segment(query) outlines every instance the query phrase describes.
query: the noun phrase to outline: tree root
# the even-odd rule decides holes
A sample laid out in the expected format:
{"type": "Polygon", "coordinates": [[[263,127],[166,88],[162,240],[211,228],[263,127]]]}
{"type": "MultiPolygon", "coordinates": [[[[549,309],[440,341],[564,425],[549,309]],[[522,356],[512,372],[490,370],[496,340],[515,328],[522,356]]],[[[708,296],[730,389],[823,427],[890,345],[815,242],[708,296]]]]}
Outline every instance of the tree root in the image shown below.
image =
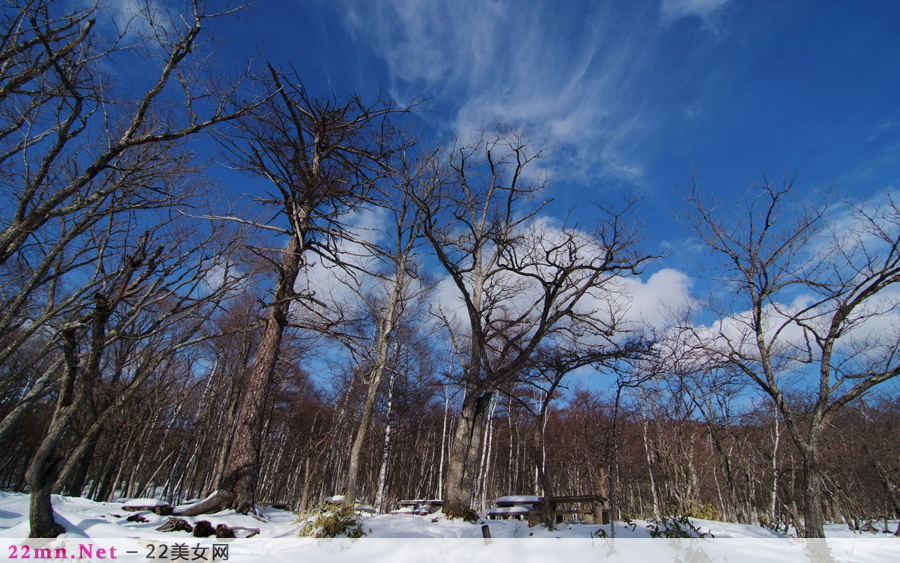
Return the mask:
{"type": "Polygon", "coordinates": [[[232,507],[235,497],[234,493],[223,489],[218,489],[215,493],[198,503],[189,506],[183,509],[174,511],[174,515],[183,516],[196,516],[218,512],[232,507]]]}

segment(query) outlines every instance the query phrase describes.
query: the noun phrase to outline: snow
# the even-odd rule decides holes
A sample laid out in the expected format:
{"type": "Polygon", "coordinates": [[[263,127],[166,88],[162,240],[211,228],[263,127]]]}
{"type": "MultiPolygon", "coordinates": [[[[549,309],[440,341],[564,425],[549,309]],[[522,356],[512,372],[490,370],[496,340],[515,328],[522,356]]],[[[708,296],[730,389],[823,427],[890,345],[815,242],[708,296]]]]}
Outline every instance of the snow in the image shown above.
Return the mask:
{"type": "MultiPolygon", "coordinates": [[[[304,561],[337,561],[398,562],[443,561],[541,563],[548,560],[565,560],[569,563],[607,559],[620,561],[703,560],[703,554],[713,561],[744,562],[764,560],[768,563],[811,560],[804,542],[757,526],[692,519],[692,524],[704,532],[712,532],[716,539],[667,540],[649,538],[648,521],[616,522],[616,540],[602,538],[599,529],[609,533],[609,527],[567,522],[553,530],[516,520],[492,520],[473,523],[447,519],[440,511],[429,515],[361,515],[361,526],[367,537],[357,540],[343,539],[325,540],[297,537],[301,525],[295,513],[271,508],[264,509],[261,517],[242,515],[230,510],[204,516],[183,518],[192,524],[200,520],[235,527],[257,528],[261,531],[257,538],[230,540],[196,538],[185,532],[160,532],[155,529],[169,519],[149,512],[140,513],[148,522],[129,522],[122,503],[106,503],[53,495],[57,520],[67,532],[46,545],[53,549],[64,548],[73,560],[81,548],[116,548],[116,559],[130,561],[147,560],[150,550],[180,545],[195,548],[216,545],[229,545],[229,561],[237,563],[264,560],[268,563],[304,561]],[[491,540],[482,539],[483,524],[489,525],[491,540]]],[[[843,525],[826,526],[827,545],[837,562],[896,561],[900,552],[900,540],[889,534],[854,534],[843,525]]],[[[17,493],[0,492],[0,550],[9,557],[25,558],[23,548],[37,549],[37,541],[27,539],[29,496],[17,493]]],[[[141,506],[149,506],[148,499],[134,499],[141,506]]],[[[894,531],[897,521],[888,523],[894,531]]]]}
{"type": "Polygon", "coordinates": [[[532,511],[530,507],[522,506],[510,506],[506,507],[498,507],[490,509],[488,512],[489,515],[523,515],[528,514],[532,511]]]}
{"type": "Polygon", "coordinates": [[[140,498],[128,500],[121,505],[123,508],[142,507],[154,507],[169,506],[166,502],[156,499],[146,498],[140,498]]]}
{"type": "Polygon", "coordinates": [[[414,514],[418,513],[419,509],[415,506],[405,506],[390,512],[393,514],[414,514]]]}

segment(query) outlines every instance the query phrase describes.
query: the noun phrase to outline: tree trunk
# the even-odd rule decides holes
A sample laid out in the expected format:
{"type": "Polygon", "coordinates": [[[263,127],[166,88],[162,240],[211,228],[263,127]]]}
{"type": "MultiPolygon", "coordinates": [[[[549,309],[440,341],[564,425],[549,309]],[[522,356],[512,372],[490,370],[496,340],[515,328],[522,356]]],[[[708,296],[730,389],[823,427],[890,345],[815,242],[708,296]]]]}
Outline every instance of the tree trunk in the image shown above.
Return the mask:
{"type": "Polygon", "coordinates": [[[772,469],[773,479],[770,512],[770,517],[773,523],[778,523],[778,512],[777,508],[778,504],[778,483],[779,479],[778,462],[778,454],[780,438],[779,415],[777,411],[775,413],[774,440],[772,458],[772,469]]]}
{"type": "Polygon", "coordinates": [[[489,484],[489,478],[491,463],[493,436],[493,416],[496,406],[496,400],[491,400],[490,403],[489,413],[485,422],[484,439],[486,442],[483,447],[479,471],[480,491],[480,503],[479,507],[482,515],[486,514],[487,509],[486,502],[487,491],[489,484]]]}
{"type": "MultiPolygon", "coordinates": [[[[74,372],[63,376],[70,381],[62,383],[69,388],[61,391],[56,411],[48,431],[35,454],[26,472],[26,481],[30,490],[30,512],[29,516],[30,528],[29,538],[54,538],[66,531],[54,520],[51,499],[51,492],[57,471],[62,460],[56,457],[56,450],[66,431],[79,405],[79,400],[69,403],[71,388],[69,384],[74,383],[74,372]]],[[[74,336],[69,344],[73,346],[72,352],[74,356],[74,336]]]]}
{"type": "Polygon", "coordinates": [[[91,317],[89,334],[90,338],[90,347],[83,369],[79,370],[78,346],[76,338],[76,327],[66,327],[61,331],[65,369],[62,379],[56,407],[49,427],[26,472],[26,481],[30,490],[30,538],[54,538],[65,530],[54,521],[51,500],[51,491],[62,460],[57,457],[56,450],[84,401],[90,394],[100,369],[101,354],[104,347],[106,324],[111,313],[110,302],[103,294],[97,293],[95,300],[95,307],[91,317]],[[81,386],[76,392],[75,385],[79,371],[83,372],[81,386]]]}
{"type": "MultiPolygon", "coordinates": [[[[294,293],[293,287],[301,268],[302,254],[301,235],[295,232],[291,236],[283,257],[276,286],[254,365],[246,386],[238,413],[238,419],[228,460],[219,489],[213,497],[183,511],[183,515],[196,515],[231,507],[244,515],[254,509],[256,483],[259,476],[261,433],[267,396],[273,380],[290,303],[294,293]]],[[[302,217],[297,223],[305,224],[306,217],[302,217]]]]}
{"type": "Polygon", "coordinates": [[[612,420],[611,445],[612,455],[609,463],[608,476],[609,481],[608,492],[608,503],[610,511],[610,528],[609,537],[615,539],[616,535],[615,530],[615,522],[619,516],[619,502],[618,498],[619,486],[619,458],[618,435],[618,424],[619,410],[622,392],[622,383],[620,378],[617,374],[617,387],[612,420]]]}
{"type": "Polygon", "coordinates": [[[102,428],[102,426],[91,430],[85,438],[86,444],[84,448],[80,448],[69,457],[56,483],[55,487],[63,494],[71,496],[82,496],[83,491],[89,469],[91,465],[102,428]]]}
{"type": "MultiPolygon", "coordinates": [[[[402,294],[405,283],[406,269],[408,254],[412,247],[410,243],[400,255],[398,260],[390,296],[383,310],[383,315],[378,324],[378,330],[374,344],[375,350],[374,364],[367,377],[367,394],[361,419],[351,448],[345,485],[345,502],[352,507],[356,499],[360,460],[362,449],[370,424],[378,392],[385,374],[392,337],[402,306],[398,307],[402,300],[402,294]]],[[[393,348],[395,357],[399,349],[399,340],[393,339],[393,348]]]]}
{"type": "Polygon", "coordinates": [[[53,481],[52,474],[52,468],[49,468],[44,475],[32,475],[30,480],[37,484],[31,485],[30,502],[30,514],[29,518],[30,526],[29,538],[54,538],[66,531],[54,520],[51,499],[51,490],[53,481]]]}
{"type": "Polygon", "coordinates": [[[648,423],[645,418],[641,425],[648,467],[649,479],[649,483],[652,495],[653,509],[653,514],[655,518],[660,518],[659,507],[659,502],[656,485],[652,460],[651,447],[649,435],[648,423]]]}
{"type": "MultiPolygon", "coordinates": [[[[384,513],[386,481],[387,469],[391,450],[392,412],[393,390],[395,378],[395,374],[391,372],[389,383],[386,413],[385,435],[382,450],[382,457],[376,490],[375,507],[378,513],[384,513]]],[[[442,452],[441,461],[443,464],[443,442],[442,445],[442,452]]],[[[445,416],[445,427],[446,425],[446,414],[445,416]]]]}
{"type": "Polygon", "coordinates": [[[550,497],[554,494],[546,472],[545,461],[543,454],[544,448],[543,435],[543,431],[539,431],[536,438],[538,449],[538,453],[535,457],[537,475],[542,493],[543,500],[541,508],[544,522],[548,529],[553,529],[554,522],[552,507],[550,501],[550,497]]]}
{"type": "Polygon", "coordinates": [[[448,428],[449,404],[449,394],[446,382],[443,388],[445,397],[441,438],[441,451],[438,472],[438,487],[439,495],[443,495],[444,485],[444,469],[447,452],[447,447],[449,440],[447,428],[448,428]]]}
{"type": "Polygon", "coordinates": [[[824,527],[825,521],[823,507],[823,499],[824,481],[819,464],[818,455],[815,446],[811,445],[803,454],[804,476],[805,474],[804,485],[806,496],[806,504],[804,513],[805,525],[805,537],[810,538],[825,538],[824,527]]]}
{"type": "Polygon", "coordinates": [[[375,408],[378,391],[383,375],[383,369],[377,369],[375,373],[371,374],[368,384],[367,393],[361,418],[349,453],[347,474],[344,491],[346,504],[353,506],[357,496],[358,478],[361,454],[375,408]]]}
{"type": "Polygon", "coordinates": [[[225,471],[235,430],[237,412],[239,404],[239,400],[233,393],[235,384],[233,380],[229,382],[229,390],[227,394],[229,398],[229,403],[228,410],[223,422],[219,426],[219,436],[216,449],[217,454],[215,467],[213,477],[211,481],[213,488],[217,489],[220,487],[225,471]]]}
{"type": "Polygon", "coordinates": [[[471,509],[474,499],[482,437],[482,429],[485,415],[492,393],[479,390],[468,384],[449,457],[448,470],[443,490],[445,514],[458,516],[471,509]]]}

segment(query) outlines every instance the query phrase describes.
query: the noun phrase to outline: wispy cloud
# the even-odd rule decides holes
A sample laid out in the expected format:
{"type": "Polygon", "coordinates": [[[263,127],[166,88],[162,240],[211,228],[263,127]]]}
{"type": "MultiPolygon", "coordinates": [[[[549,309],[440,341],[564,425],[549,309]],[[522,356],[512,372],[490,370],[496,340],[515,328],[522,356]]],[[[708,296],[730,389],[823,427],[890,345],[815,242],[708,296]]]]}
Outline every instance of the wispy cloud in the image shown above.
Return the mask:
{"type": "Polygon", "coordinates": [[[696,17],[702,19],[707,28],[713,31],[717,31],[716,21],[716,17],[730,0],[662,0],[660,7],[660,12],[661,18],[664,23],[670,23],[686,17],[696,17]]]}
{"type": "Polygon", "coordinates": [[[643,173],[642,163],[633,148],[635,138],[645,134],[650,124],[641,110],[641,89],[637,83],[649,53],[655,26],[648,24],[657,18],[655,10],[634,14],[634,8],[615,3],[573,5],[550,3],[524,10],[509,2],[404,0],[348,4],[342,22],[350,34],[386,62],[392,92],[401,99],[423,92],[448,120],[447,127],[459,134],[500,121],[529,130],[536,139],[554,148],[552,170],[558,176],[582,178],[612,177],[638,183],[643,173]],[[646,26],[633,26],[635,19],[648,22],[646,26]]]}

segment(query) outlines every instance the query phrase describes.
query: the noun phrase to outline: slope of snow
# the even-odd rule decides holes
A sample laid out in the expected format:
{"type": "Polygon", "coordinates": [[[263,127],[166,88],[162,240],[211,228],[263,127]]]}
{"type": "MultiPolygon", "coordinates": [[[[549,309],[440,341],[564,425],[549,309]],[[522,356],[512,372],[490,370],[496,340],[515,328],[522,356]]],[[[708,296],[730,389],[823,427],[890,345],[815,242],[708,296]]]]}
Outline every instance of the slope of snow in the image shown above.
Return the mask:
{"type": "MultiPolygon", "coordinates": [[[[134,561],[158,558],[165,549],[204,550],[213,545],[229,545],[229,561],[264,561],[268,563],[304,561],[356,561],[379,562],[420,561],[511,562],[522,563],[564,560],[568,563],[601,559],[628,561],[679,560],[778,561],[810,561],[805,543],[756,526],[705,520],[691,520],[700,531],[713,533],[716,539],[669,540],[651,539],[646,520],[616,524],[616,540],[601,538],[598,530],[610,531],[608,526],[566,523],[553,530],[516,520],[502,520],[473,523],[447,519],[439,512],[427,516],[405,515],[361,516],[361,526],[367,537],[357,540],[323,540],[297,537],[301,526],[295,513],[267,508],[260,518],[228,511],[185,519],[192,524],[200,520],[236,527],[260,529],[259,537],[251,539],[223,540],[196,538],[186,532],[162,532],[155,530],[169,518],[147,511],[132,513],[122,511],[123,503],[98,503],[82,498],[52,496],[57,520],[67,532],[48,544],[48,549],[64,549],[65,559],[91,553],[91,549],[116,547],[116,559],[134,561]],[[129,522],[126,517],[137,513],[147,522],[129,522]],[[482,525],[488,524],[491,540],[483,539],[482,525]]],[[[838,561],[900,561],[900,540],[888,534],[853,534],[844,526],[831,525],[827,529],[829,550],[838,561]]],[[[40,549],[36,540],[28,540],[28,495],[0,491],[0,547],[9,558],[24,558],[24,549],[40,549]]],[[[55,551],[31,551],[45,559],[54,558],[55,551]]],[[[143,506],[150,506],[149,499],[140,499],[143,506]]]]}

